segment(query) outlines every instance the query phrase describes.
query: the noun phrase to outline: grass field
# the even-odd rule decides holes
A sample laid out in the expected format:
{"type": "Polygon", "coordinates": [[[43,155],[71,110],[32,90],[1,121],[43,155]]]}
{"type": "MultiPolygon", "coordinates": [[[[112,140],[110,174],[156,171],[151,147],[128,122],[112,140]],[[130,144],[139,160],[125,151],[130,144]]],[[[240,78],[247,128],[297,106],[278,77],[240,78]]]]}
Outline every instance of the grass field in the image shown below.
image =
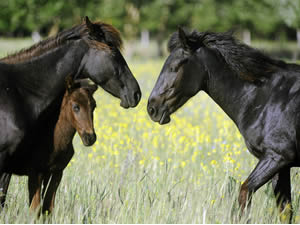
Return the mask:
{"type": "MultiPolygon", "coordinates": [[[[271,185],[265,185],[255,194],[249,216],[242,217],[240,221],[236,220],[238,213],[237,198],[240,185],[247,177],[258,161],[251,155],[247,151],[242,138],[232,121],[223,113],[221,109],[202,92],[197,95],[172,116],[172,122],[164,127],[152,122],[146,112],[147,99],[163,64],[163,60],[146,60],[144,61],[128,61],[129,66],[140,84],[143,94],[141,102],[136,108],[125,110],[119,106],[119,100],[114,98],[100,89],[96,92],[97,107],[95,114],[95,126],[98,139],[94,146],[87,148],[83,146],[78,136],[74,140],[76,153],[65,171],[56,199],[56,206],[52,215],[37,219],[29,213],[27,186],[27,178],[14,176],[8,193],[7,204],[0,215],[0,223],[137,223],[244,223],[250,218],[251,223],[280,223],[271,185]]],[[[294,221],[300,223],[299,203],[300,179],[296,169],[292,169],[292,195],[295,212],[294,221]]],[[[28,43],[21,43],[17,46],[24,47],[28,43]]]]}

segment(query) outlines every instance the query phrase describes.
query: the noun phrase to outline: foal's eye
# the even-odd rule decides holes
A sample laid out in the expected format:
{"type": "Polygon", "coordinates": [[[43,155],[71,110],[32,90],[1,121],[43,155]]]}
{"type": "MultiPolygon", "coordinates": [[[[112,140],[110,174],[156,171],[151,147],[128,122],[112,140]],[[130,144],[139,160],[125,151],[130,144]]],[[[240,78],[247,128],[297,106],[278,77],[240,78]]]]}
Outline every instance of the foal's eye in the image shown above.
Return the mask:
{"type": "Polygon", "coordinates": [[[80,109],[79,105],[75,104],[74,103],[72,107],[74,112],[77,113],[81,110],[80,109]]]}

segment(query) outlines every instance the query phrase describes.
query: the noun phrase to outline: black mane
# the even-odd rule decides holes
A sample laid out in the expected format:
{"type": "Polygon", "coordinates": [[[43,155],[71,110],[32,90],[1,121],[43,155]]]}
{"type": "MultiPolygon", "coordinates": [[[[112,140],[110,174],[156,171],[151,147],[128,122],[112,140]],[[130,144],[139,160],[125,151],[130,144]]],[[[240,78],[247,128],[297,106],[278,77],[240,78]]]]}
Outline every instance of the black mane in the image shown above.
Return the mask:
{"type": "Polygon", "coordinates": [[[1,59],[0,61],[11,64],[24,62],[25,61],[30,60],[41,55],[50,50],[58,47],[70,41],[82,38],[88,44],[91,46],[105,49],[109,49],[112,47],[122,50],[122,40],[119,31],[111,25],[101,22],[96,22],[94,25],[95,29],[92,31],[90,31],[85,23],[77,25],[69,29],[63,31],[57,34],[56,36],[48,38],[37,43],[30,47],[31,48],[24,49],[16,53],[11,54],[1,59]]]}
{"type": "Polygon", "coordinates": [[[1,61],[6,63],[13,64],[22,62],[33,59],[35,57],[37,57],[43,54],[51,49],[53,49],[64,44],[68,41],[76,39],[78,39],[82,36],[86,36],[88,33],[88,31],[84,25],[79,25],[75,26],[70,29],[65,30],[57,34],[56,36],[48,38],[37,43],[26,49],[23,49],[15,53],[9,55],[1,59],[1,61]]]}
{"type": "MultiPolygon", "coordinates": [[[[233,37],[231,32],[220,33],[208,32],[203,32],[193,31],[191,32],[186,32],[186,35],[192,48],[195,50],[200,47],[204,46],[213,50],[224,59],[224,60],[233,71],[240,77],[245,80],[253,82],[258,81],[262,81],[267,78],[272,74],[282,68],[286,68],[286,63],[280,60],[273,59],[268,56],[264,54],[260,51],[247,45],[242,43],[233,37]]],[[[183,47],[181,42],[179,38],[178,32],[172,33],[172,35],[168,43],[168,49],[171,53],[175,49],[183,47]]]]}

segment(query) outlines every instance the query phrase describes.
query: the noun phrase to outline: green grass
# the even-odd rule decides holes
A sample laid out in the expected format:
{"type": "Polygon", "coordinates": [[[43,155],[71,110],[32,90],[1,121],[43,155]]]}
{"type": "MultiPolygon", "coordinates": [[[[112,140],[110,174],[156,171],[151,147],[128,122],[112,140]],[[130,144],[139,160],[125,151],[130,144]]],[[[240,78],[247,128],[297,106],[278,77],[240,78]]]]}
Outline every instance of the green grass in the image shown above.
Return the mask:
{"type": "MultiPolygon", "coordinates": [[[[252,206],[249,215],[237,220],[238,210],[237,199],[240,185],[247,177],[258,161],[248,153],[241,136],[232,121],[223,113],[221,109],[202,92],[189,101],[186,105],[173,115],[171,123],[165,126],[161,126],[152,122],[146,112],[147,99],[163,64],[163,60],[146,60],[144,61],[128,61],[129,66],[140,84],[143,94],[141,102],[136,108],[125,110],[119,106],[119,100],[114,98],[100,89],[96,92],[97,108],[95,112],[95,126],[98,139],[94,146],[87,148],[82,145],[77,135],[74,141],[76,153],[70,164],[65,170],[63,178],[57,193],[56,204],[53,214],[42,218],[37,218],[29,213],[27,186],[27,178],[14,176],[12,180],[7,198],[7,205],[0,215],[0,223],[184,223],[246,223],[249,218],[251,223],[280,223],[271,185],[264,185],[254,196],[252,206]]],[[[299,176],[296,169],[292,169],[293,206],[295,210],[294,221],[300,223],[299,204],[299,176]]],[[[24,46],[23,43],[16,41],[16,46],[24,46]]]]}

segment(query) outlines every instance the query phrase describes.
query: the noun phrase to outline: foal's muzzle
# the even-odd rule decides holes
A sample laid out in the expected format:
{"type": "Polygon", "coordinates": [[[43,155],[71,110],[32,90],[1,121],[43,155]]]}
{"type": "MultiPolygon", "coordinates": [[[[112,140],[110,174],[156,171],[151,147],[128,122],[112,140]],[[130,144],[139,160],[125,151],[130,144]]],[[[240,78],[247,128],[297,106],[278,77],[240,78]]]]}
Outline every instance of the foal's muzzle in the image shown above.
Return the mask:
{"type": "Polygon", "coordinates": [[[90,146],[94,144],[97,138],[95,133],[91,133],[91,134],[84,132],[86,133],[83,133],[82,137],[82,141],[85,146],[90,146]]]}

